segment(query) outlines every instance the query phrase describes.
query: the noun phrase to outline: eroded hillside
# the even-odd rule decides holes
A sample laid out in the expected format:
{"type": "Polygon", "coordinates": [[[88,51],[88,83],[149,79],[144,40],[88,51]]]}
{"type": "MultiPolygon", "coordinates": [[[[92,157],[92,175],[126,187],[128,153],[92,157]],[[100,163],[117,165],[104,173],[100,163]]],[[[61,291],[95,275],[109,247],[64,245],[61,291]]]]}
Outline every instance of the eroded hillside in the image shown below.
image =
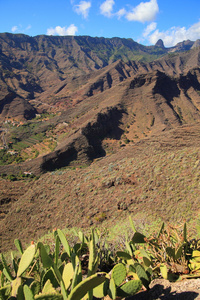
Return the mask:
{"type": "MultiPolygon", "coordinates": [[[[110,143],[114,153],[127,144],[134,145],[137,141],[176,127],[185,124],[191,124],[200,120],[200,75],[199,68],[195,68],[184,75],[183,74],[172,77],[160,71],[154,71],[139,75],[131,76],[119,83],[109,88],[99,92],[94,93],[88,97],[83,101],[79,102],[75,107],[65,111],[59,116],[55,117],[48,122],[57,126],[64,123],[69,125],[65,128],[66,132],[65,138],[58,142],[55,150],[46,155],[42,155],[35,159],[18,165],[2,166],[0,168],[1,173],[15,174],[21,172],[28,171],[37,175],[42,172],[54,170],[72,164],[89,164],[93,159],[104,156],[110,152],[110,143]]],[[[40,126],[44,126],[43,121],[40,126]]]]}
{"type": "Polygon", "coordinates": [[[0,199],[1,203],[0,226],[1,250],[5,251],[13,246],[13,241],[16,236],[21,239],[23,243],[35,240],[40,236],[55,228],[64,228],[98,226],[110,228],[116,224],[123,224],[130,214],[137,227],[158,223],[162,221],[174,223],[186,221],[192,225],[199,216],[199,203],[200,187],[199,183],[200,173],[200,156],[199,152],[200,142],[200,122],[195,125],[184,125],[170,131],[155,135],[150,138],[144,139],[134,145],[128,145],[116,153],[95,161],[89,167],[84,165],[74,168],[66,168],[44,174],[36,181],[23,181],[11,182],[4,179],[0,179],[1,192],[0,199]]]}

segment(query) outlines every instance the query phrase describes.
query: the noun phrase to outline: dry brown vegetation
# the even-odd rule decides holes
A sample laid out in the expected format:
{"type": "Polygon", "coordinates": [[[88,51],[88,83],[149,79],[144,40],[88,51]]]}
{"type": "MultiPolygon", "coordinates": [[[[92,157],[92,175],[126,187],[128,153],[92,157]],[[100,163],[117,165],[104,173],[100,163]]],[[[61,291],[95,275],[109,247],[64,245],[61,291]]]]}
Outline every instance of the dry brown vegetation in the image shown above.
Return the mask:
{"type": "Polygon", "coordinates": [[[200,124],[190,126],[184,126],[170,132],[161,134],[152,138],[142,140],[136,144],[129,144],[116,153],[95,161],[89,166],[69,167],[44,174],[38,180],[10,182],[3,179],[0,181],[1,187],[1,246],[4,251],[13,245],[13,239],[17,236],[24,241],[35,239],[56,227],[63,228],[97,226],[102,225],[108,227],[121,222],[126,222],[127,217],[130,213],[139,228],[144,228],[157,223],[163,220],[173,222],[186,221],[194,224],[199,215],[199,197],[200,159],[199,155],[200,137],[200,124]],[[6,203],[5,198],[11,198],[10,207],[6,203]],[[17,187],[18,193],[14,192],[17,187]]]}

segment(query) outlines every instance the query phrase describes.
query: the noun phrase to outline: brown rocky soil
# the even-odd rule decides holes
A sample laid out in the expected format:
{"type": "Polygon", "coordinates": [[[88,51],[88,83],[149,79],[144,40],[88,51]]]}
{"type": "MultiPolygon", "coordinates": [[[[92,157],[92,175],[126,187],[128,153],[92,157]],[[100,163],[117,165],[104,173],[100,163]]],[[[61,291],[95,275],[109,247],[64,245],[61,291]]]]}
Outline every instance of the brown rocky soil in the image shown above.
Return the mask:
{"type": "Polygon", "coordinates": [[[180,282],[176,282],[174,283],[167,280],[161,279],[156,279],[151,282],[150,287],[150,291],[147,291],[141,292],[136,295],[132,297],[127,298],[127,300],[174,300],[172,299],[189,300],[200,299],[200,279],[194,279],[184,280],[180,282]]]}

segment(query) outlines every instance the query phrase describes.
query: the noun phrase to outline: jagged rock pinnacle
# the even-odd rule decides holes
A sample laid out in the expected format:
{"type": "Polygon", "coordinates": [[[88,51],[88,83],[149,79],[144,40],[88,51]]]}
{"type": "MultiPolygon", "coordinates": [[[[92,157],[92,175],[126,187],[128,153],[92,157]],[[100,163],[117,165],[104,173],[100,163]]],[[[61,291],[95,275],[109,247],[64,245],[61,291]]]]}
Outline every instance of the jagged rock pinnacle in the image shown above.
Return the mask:
{"type": "Polygon", "coordinates": [[[155,45],[156,46],[161,48],[165,48],[164,45],[163,40],[161,39],[159,39],[155,45]]]}

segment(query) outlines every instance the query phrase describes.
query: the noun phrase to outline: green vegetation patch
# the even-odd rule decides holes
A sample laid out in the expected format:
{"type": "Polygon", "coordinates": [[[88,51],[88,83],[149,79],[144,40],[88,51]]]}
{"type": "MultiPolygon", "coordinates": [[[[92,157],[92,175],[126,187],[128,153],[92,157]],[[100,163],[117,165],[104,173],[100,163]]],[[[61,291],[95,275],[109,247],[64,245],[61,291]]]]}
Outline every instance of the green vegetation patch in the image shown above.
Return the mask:
{"type": "Polygon", "coordinates": [[[15,153],[12,151],[7,150],[5,149],[1,149],[0,152],[0,165],[5,165],[15,163],[19,163],[23,161],[22,157],[17,153],[15,153]]]}
{"type": "Polygon", "coordinates": [[[9,262],[7,256],[1,253],[0,258],[0,270],[1,274],[0,289],[0,295],[2,299],[9,299],[13,298],[26,299],[55,299],[76,300],[81,299],[86,296],[90,299],[97,298],[101,299],[108,296],[112,299],[122,299],[133,295],[145,289],[148,298],[148,293],[151,281],[161,277],[172,282],[179,281],[189,278],[200,278],[200,246],[199,239],[191,239],[188,233],[188,229],[186,223],[179,229],[171,225],[160,224],[160,228],[152,235],[144,235],[136,230],[135,225],[129,217],[132,234],[131,238],[126,237],[124,244],[114,252],[99,231],[92,229],[90,234],[86,235],[81,231],[73,230],[77,240],[72,245],[67,239],[65,232],[59,229],[53,230],[53,245],[39,241],[35,243],[32,241],[26,249],[22,245],[20,239],[15,239],[14,243],[18,251],[17,255],[11,254],[11,261],[9,262]]]}

